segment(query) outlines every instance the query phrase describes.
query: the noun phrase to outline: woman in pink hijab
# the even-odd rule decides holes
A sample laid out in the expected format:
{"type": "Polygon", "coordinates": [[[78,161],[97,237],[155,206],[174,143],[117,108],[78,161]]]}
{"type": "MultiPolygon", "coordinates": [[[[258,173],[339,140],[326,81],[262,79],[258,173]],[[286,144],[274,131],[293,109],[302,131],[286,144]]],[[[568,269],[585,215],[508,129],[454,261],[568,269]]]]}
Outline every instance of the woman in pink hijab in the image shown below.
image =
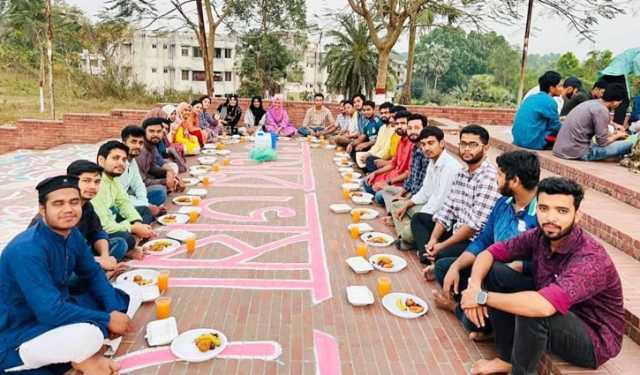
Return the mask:
{"type": "Polygon", "coordinates": [[[290,123],[288,114],[284,108],[283,96],[279,94],[273,97],[271,103],[270,107],[267,113],[265,128],[269,132],[277,134],[279,136],[285,136],[289,137],[294,135],[296,133],[297,129],[290,123]]]}

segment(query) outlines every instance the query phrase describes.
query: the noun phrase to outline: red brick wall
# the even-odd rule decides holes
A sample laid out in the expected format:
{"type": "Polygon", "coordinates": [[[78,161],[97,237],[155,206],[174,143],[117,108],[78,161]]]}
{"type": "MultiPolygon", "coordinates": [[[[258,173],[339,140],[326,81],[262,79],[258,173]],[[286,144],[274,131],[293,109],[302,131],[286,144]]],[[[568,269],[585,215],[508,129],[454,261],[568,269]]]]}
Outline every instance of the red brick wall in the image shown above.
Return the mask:
{"type": "MultiPolygon", "coordinates": [[[[4,153],[19,149],[46,149],[68,143],[96,143],[107,138],[118,137],[121,129],[125,126],[131,124],[140,124],[146,112],[141,110],[114,109],[109,114],[99,113],[72,113],[64,114],[62,120],[47,120],[25,119],[17,121],[15,126],[0,127],[0,153],[4,153]]],[[[430,117],[439,117],[467,123],[476,122],[488,124],[510,125],[514,114],[514,109],[502,109],[451,107],[408,106],[410,111],[422,113],[430,117]]],[[[286,108],[293,124],[301,124],[306,111],[312,103],[300,102],[286,102],[286,108]]],[[[335,114],[337,114],[338,105],[334,103],[327,103],[327,107],[335,114]]],[[[249,99],[241,99],[240,104],[244,110],[249,106],[249,99]]],[[[213,103],[213,108],[217,108],[221,101],[217,100],[213,103]]],[[[265,100],[265,108],[268,108],[269,102],[265,100]]]]}

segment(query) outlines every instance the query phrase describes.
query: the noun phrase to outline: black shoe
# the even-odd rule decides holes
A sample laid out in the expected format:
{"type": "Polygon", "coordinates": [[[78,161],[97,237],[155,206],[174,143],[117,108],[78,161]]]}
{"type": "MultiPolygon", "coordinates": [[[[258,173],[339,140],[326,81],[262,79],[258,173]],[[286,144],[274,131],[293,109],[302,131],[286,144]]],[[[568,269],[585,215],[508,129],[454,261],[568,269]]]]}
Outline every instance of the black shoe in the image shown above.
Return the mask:
{"type": "Polygon", "coordinates": [[[419,259],[422,264],[428,265],[431,263],[427,256],[426,252],[418,252],[419,259]]]}

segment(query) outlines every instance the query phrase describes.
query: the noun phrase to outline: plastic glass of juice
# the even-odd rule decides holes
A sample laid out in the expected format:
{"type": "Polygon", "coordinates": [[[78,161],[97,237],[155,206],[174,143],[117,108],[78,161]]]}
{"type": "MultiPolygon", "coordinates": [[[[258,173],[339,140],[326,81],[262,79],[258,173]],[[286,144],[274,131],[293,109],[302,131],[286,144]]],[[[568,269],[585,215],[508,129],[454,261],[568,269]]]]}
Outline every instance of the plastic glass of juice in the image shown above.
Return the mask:
{"type": "Polygon", "coordinates": [[[163,293],[168,289],[169,281],[169,271],[161,271],[158,276],[158,287],[160,292],[163,293]]]}
{"type": "Polygon", "coordinates": [[[356,239],[359,237],[360,233],[360,229],[358,225],[352,225],[350,229],[351,238],[356,239]]]}
{"type": "Polygon", "coordinates": [[[391,286],[392,288],[391,280],[387,277],[381,277],[376,281],[378,282],[377,287],[380,298],[384,297],[386,295],[391,292],[391,286]]]}
{"type": "Polygon", "coordinates": [[[155,300],[156,311],[156,315],[157,319],[165,319],[171,316],[171,298],[169,297],[160,297],[155,300]]]}
{"type": "Polygon", "coordinates": [[[358,243],[356,247],[356,255],[360,257],[367,258],[368,252],[368,248],[366,244],[362,243],[358,243]]]}

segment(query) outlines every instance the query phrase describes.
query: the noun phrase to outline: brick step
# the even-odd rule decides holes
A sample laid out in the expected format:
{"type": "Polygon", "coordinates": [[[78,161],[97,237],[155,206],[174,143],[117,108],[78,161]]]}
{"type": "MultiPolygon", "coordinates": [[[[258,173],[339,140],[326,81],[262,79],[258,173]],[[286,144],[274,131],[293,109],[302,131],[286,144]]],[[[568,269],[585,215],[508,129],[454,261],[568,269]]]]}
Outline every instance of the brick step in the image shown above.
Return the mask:
{"type": "Polygon", "coordinates": [[[620,354],[606,363],[596,370],[591,370],[573,366],[553,355],[547,355],[543,356],[540,366],[538,371],[540,375],[633,375],[638,374],[640,366],[640,345],[625,337],[623,342],[623,346],[620,354]]]}
{"type": "MultiPolygon", "coordinates": [[[[640,213],[637,209],[616,201],[613,198],[587,188],[581,208],[583,215],[580,224],[587,230],[600,240],[613,259],[622,281],[625,300],[625,318],[627,335],[640,344],[640,262],[625,251],[606,240],[627,234],[620,230],[637,231],[637,225],[633,226],[634,220],[640,213]],[[621,211],[602,211],[610,205],[621,205],[625,207],[617,207],[621,211]],[[605,212],[611,215],[603,216],[605,212]],[[602,234],[608,235],[604,238],[602,234]]],[[[449,151],[457,152],[458,135],[446,134],[445,138],[449,151]]],[[[499,150],[491,149],[488,157],[493,161],[503,152],[499,150]]],[[[550,172],[543,170],[542,177],[554,176],[550,172]]]]}
{"type": "MultiPolygon", "coordinates": [[[[538,151],[543,168],[560,175],[571,177],[582,184],[612,197],[633,207],[640,208],[640,174],[632,173],[626,168],[620,166],[615,162],[590,162],[566,160],[553,156],[551,151],[538,151]]],[[[511,127],[495,126],[485,126],[491,135],[491,144],[504,151],[509,151],[521,148],[512,144],[511,127]]],[[[455,131],[465,124],[441,118],[432,118],[431,122],[451,131],[455,131]]]]}

